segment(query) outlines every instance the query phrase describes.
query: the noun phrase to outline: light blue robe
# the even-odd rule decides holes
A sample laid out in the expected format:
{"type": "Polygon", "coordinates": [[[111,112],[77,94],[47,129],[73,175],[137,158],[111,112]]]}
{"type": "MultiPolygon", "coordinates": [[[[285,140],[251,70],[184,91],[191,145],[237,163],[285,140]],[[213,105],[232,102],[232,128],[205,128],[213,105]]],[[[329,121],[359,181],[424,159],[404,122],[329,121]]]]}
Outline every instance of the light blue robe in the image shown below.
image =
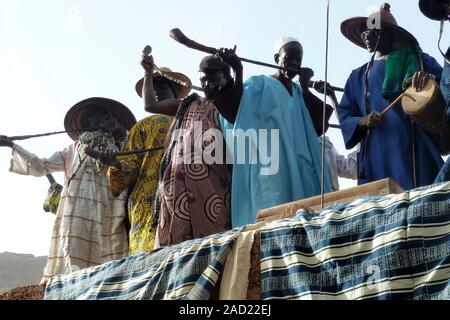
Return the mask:
{"type": "MultiPolygon", "coordinates": [[[[243,94],[234,126],[221,117],[222,128],[229,148],[234,151],[231,203],[233,228],[254,223],[258,210],[321,194],[321,150],[316,131],[304,102],[301,89],[298,85],[294,84],[292,98],[281,82],[274,78],[266,76],[253,76],[245,82],[243,94]],[[256,153],[258,161],[253,164],[249,163],[249,155],[248,138],[245,147],[238,143],[239,128],[245,132],[250,129],[255,129],[257,133],[262,129],[278,129],[279,139],[270,140],[272,131],[267,132],[267,145],[269,150],[277,145],[279,149],[277,157],[269,151],[267,155],[276,157],[271,162],[274,175],[263,171],[269,169],[268,160],[262,157],[265,153],[265,148],[260,144],[263,139],[253,139],[253,144],[259,143],[256,153]],[[246,163],[239,162],[238,152],[245,152],[246,163]],[[277,159],[278,169],[274,163],[277,159]]],[[[329,192],[331,188],[328,170],[325,172],[325,192],[329,192]]]]}

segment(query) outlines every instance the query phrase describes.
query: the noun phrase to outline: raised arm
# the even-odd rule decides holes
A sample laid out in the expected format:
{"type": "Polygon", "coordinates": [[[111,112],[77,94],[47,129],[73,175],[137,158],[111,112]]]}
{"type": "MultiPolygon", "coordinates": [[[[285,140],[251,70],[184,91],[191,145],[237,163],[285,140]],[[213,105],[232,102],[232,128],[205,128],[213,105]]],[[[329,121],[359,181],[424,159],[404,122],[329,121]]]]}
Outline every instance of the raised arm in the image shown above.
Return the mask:
{"type": "Polygon", "coordinates": [[[235,54],[236,47],[233,49],[228,49],[222,48],[219,53],[224,62],[230,65],[233,70],[234,76],[234,80],[232,85],[222,92],[214,99],[214,103],[216,107],[224,118],[231,123],[235,122],[243,92],[243,68],[242,63],[238,56],[235,54]]]}
{"type": "Polygon", "coordinates": [[[153,84],[154,76],[154,62],[152,56],[144,56],[142,59],[141,64],[145,71],[144,82],[142,92],[142,98],[143,96],[145,110],[148,112],[167,115],[170,116],[175,116],[177,112],[180,100],[174,98],[170,99],[159,99],[156,91],[153,84]]]}
{"type": "Polygon", "coordinates": [[[4,136],[0,136],[0,147],[4,146],[12,148],[12,156],[10,168],[10,171],[18,174],[36,176],[36,177],[47,175],[51,173],[65,170],[65,155],[69,151],[68,147],[61,152],[56,152],[49,158],[40,158],[17,145],[10,139],[4,136]]]}

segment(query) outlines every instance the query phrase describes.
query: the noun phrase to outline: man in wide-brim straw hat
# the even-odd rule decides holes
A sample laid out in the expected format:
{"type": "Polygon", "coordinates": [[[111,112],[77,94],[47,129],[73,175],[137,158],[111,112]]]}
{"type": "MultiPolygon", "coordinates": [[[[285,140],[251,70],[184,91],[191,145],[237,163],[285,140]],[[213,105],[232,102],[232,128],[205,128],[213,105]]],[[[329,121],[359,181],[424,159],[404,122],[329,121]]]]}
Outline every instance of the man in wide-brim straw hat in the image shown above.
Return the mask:
{"type": "Polygon", "coordinates": [[[65,181],[54,224],[47,264],[44,271],[43,284],[51,277],[124,257],[128,255],[128,244],[125,223],[125,201],[123,195],[114,200],[110,195],[107,173],[108,168],[85,154],[84,150],[87,146],[98,151],[108,147],[118,148],[126,135],[126,130],[130,129],[136,121],[131,111],[121,103],[111,99],[95,97],[78,102],[67,113],[64,120],[65,127],[74,142],[61,151],[55,153],[49,158],[39,158],[5,137],[0,137],[0,146],[8,146],[12,148],[12,155],[10,171],[24,175],[43,176],[53,172],[64,172],[65,181]]]}
{"type": "Polygon", "coordinates": [[[383,115],[380,113],[412,83],[416,90],[422,90],[427,82],[429,77],[433,76],[439,81],[442,69],[435,59],[422,52],[415,37],[406,30],[398,25],[390,10],[389,4],[385,3],[371,17],[358,17],[345,20],[341,25],[341,31],[346,38],[358,46],[366,49],[373,54],[370,62],[352,71],[347,81],[338,112],[346,147],[350,149],[361,143],[358,157],[358,183],[360,184],[391,177],[405,189],[431,184],[443,163],[437,144],[433,137],[412,122],[404,112],[399,104],[383,115]]]}
{"type": "MultiPolygon", "coordinates": [[[[107,149],[101,154],[100,159],[110,165],[109,175],[110,179],[110,188],[113,196],[118,196],[128,188],[128,217],[130,224],[129,238],[130,242],[130,254],[136,254],[142,252],[150,252],[153,248],[155,239],[157,222],[154,213],[155,200],[161,162],[164,152],[164,148],[153,152],[147,152],[143,154],[123,157],[117,157],[115,149],[107,149]]],[[[185,75],[165,67],[161,67],[150,74],[146,72],[145,76],[135,84],[135,90],[141,98],[144,89],[151,86],[155,92],[155,102],[160,103],[167,101],[186,98],[191,89],[191,80],[185,75]],[[180,85],[177,81],[185,85],[180,85]]],[[[135,124],[130,131],[122,151],[138,150],[163,147],[172,122],[174,117],[158,114],[144,118],[135,124]]],[[[143,61],[150,58],[144,56],[143,61]]],[[[144,103],[147,110],[149,107],[144,103]]]]}

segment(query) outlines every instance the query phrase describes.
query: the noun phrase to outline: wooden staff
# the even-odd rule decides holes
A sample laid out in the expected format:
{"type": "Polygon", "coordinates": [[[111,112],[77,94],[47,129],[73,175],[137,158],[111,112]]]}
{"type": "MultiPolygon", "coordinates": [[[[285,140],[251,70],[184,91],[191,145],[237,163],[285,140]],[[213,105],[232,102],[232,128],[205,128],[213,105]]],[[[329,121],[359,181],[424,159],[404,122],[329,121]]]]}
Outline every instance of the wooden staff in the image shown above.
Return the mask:
{"type": "MultiPolygon", "coordinates": [[[[126,151],[123,151],[117,152],[116,156],[126,156],[144,153],[151,152],[153,152],[164,149],[164,146],[161,146],[152,148],[144,149],[126,151]]],[[[100,157],[100,151],[95,150],[89,147],[86,147],[84,151],[87,155],[93,158],[98,160],[100,157]]]]}
{"type": "Polygon", "coordinates": [[[69,130],[53,132],[38,134],[31,135],[11,136],[12,137],[4,136],[4,137],[14,141],[17,140],[24,140],[34,138],[49,136],[58,134],[74,132],[86,131],[99,130],[99,128],[94,128],[80,129],[82,128],[79,129],[69,130]]]}
{"type": "MultiPolygon", "coordinates": [[[[155,70],[159,72],[161,76],[165,78],[182,86],[186,87],[191,88],[197,91],[204,91],[201,87],[193,85],[181,80],[172,77],[168,75],[154,64],[153,65],[155,70]]],[[[150,45],[147,45],[143,50],[142,55],[144,56],[148,56],[152,53],[152,49],[150,45]]]]}
{"type": "Polygon", "coordinates": [[[416,100],[410,95],[406,93],[403,93],[397,97],[392,103],[381,112],[381,115],[383,115],[393,107],[400,101],[403,96],[407,97],[413,101],[416,102],[416,100]]]}
{"type": "MultiPolygon", "coordinates": [[[[190,39],[178,28],[175,28],[169,31],[169,36],[176,41],[192,49],[196,50],[210,54],[215,55],[219,53],[219,50],[215,48],[206,46],[190,39]]],[[[241,57],[239,57],[240,60],[249,63],[258,65],[272,68],[280,70],[294,72],[298,74],[299,70],[288,68],[283,67],[276,65],[262,62],[241,57]]],[[[345,91],[341,88],[333,87],[334,90],[339,91],[345,91]]]]}

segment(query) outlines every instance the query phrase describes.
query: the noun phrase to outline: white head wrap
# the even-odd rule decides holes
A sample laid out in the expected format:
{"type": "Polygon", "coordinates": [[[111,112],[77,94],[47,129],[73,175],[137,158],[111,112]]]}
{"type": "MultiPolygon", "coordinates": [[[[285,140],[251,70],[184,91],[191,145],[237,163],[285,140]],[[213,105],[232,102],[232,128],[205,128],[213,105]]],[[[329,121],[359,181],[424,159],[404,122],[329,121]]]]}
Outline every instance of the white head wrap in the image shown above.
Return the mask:
{"type": "Polygon", "coordinates": [[[274,50],[274,54],[279,54],[280,50],[287,44],[292,42],[296,42],[300,44],[300,43],[296,38],[292,37],[282,37],[276,42],[274,50]]]}

